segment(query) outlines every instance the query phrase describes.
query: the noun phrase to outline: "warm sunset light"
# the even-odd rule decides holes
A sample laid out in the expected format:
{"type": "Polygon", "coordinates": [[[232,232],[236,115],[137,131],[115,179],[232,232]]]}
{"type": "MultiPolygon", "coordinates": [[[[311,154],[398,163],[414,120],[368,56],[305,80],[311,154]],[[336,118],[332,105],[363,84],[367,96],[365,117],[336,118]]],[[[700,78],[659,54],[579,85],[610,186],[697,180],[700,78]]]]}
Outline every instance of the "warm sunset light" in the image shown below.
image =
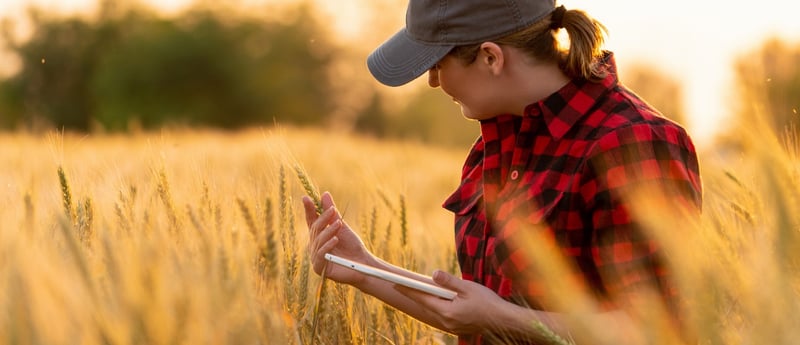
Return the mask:
{"type": "Polygon", "coordinates": [[[95,344],[408,344],[443,345],[526,344],[795,345],[800,337],[800,211],[800,2],[795,0],[727,1],[558,0],[555,10],[542,0],[0,0],[0,168],[0,336],[0,344],[90,345],[95,344]],[[411,35],[388,40],[408,16],[411,35]],[[560,55],[568,38],[576,49],[560,55]],[[535,24],[513,18],[543,18],[535,24]]]}
{"type": "MultiPolygon", "coordinates": [[[[626,64],[635,61],[645,61],[683,82],[687,111],[691,119],[689,125],[701,143],[718,130],[729,111],[731,66],[736,55],[755,47],[766,37],[775,36],[791,40],[800,40],[800,21],[796,18],[800,10],[800,4],[791,1],[767,0],[755,4],[743,2],[708,2],[688,0],[657,2],[630,0],[595,1],[591,0],[570,0],[559,2],[570,8],[582,8],[600,20],[609,28],[610,36],[607,47],[616,52],[622,74],[626,64]]],[[[386,36],[375,32],[374,27],[368,26],[373,20],[363,11],[365,0],[317,1],[324,13],[332,19],[331,29],[338,31],[342,39],[351,42],[361,42],[364,34],[380,37],[386,36]]],[[[47,4],[46,9],[69,12],[82,11],[94,7],[96,0],[8,0],[0,2],[0,12],[9,15],[21,13],[23,8],[32,4],[47,4]]],[[[386,28],[399,27],[404,19],[403,10],[406,1],[392,0],[381,6],[396,9],[393,13],[382,13],[381,18],[386,28]]],[[[146,1],[168,12],[174,12],[190,4],[190,0],[146,1]]],[[[256,8],[264,4],[275,4],[277,1],[243,0],[239,4],[256,8]]],[[[365,51],[372,47],[361,47],[365,51]]],[[[280,0],[287,3],[293,0],[280,0]]]]}

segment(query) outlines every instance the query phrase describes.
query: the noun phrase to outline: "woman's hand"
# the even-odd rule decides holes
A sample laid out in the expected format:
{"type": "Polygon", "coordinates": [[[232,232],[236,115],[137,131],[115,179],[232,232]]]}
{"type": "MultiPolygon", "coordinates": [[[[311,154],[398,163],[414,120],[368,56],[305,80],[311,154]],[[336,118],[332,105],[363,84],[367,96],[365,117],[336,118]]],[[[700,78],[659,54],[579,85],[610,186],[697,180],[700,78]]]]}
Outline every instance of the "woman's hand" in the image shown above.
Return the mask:
{"type": "Polygon", "coordinates": [[[363,274],[335,264],[327,264],[324,254],[329,253],[361,263],[370,264],[375,260],[356,233],[345,223],[335,207],[332,196],[327,191],[321,195],[322,206],[324,211],[318,215],[314,204],[310,197],[304,195],[303,200],[306,221],[309,229],[309,239],[308,250],[314,271],[318,274],[322,274],[323,268],[327,267],[326,277],[338,282],[358,286],[367,277],[363,274]]]}
{"type": "Polygon", "coordinates": [[[395,289],[404,295],[418,303],[426,309],[428,316],[432,318],[447,331],[460,335],[485,333],[496,329],[494,313],[499,312],[498,308],[514,306],[500,297],[495,292],[480,284],[471,281],[463,280],[442,271],[436,271],[433,276],[434,282],[443,287],[457,292],[458,294],[454,300],[446,300],[432,295],[399,285],[395,285],[395,289]]]}

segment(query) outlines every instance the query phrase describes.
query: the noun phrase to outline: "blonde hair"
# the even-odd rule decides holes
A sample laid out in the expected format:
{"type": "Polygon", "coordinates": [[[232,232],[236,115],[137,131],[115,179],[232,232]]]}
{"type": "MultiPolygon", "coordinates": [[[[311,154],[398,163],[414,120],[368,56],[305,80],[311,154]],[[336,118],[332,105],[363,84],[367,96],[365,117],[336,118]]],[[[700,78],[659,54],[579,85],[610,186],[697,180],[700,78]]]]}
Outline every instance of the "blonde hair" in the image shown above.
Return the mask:
{"type": "MultiPolygon", "coordinates": [[[[561,21],[561,25],[567,32],[569,39],[569,48],[565,51],[560,50],[556,36],[557,30],[552,27],[553,22],[552,13],[543,19],[525,29],[491,41],[498,44],[511,46],[520,49],[537,60],[548,62],[557,62],[564,73],[571,78],[581,77],[593,81],[599,81],[606,77],[607,72],[601,60],[603,54],[602,47],[607,31],[606,27],[580,10],[566,10],[561,21]]],[[[477,57],[481,44],[472,44],[454,48],[450,53],[468,64],[473,62],[477,57]]]]}

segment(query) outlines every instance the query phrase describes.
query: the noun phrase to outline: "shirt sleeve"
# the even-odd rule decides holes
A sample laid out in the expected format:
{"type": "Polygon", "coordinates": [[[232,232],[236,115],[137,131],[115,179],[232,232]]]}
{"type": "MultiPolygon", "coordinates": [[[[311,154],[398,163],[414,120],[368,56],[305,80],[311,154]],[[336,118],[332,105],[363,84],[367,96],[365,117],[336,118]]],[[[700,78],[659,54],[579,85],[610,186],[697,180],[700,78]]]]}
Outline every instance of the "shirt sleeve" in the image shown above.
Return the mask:
{"type": "Polygon", "coordinates": [[[667,209],[652,210],[661,214],[687,209],[699,212],[702,194],[696,152],[690,139],[681,127],[668,122],[660,125],[646,124],[636,124],[612,131],[598,140],[589,158],[588,171],[581,185],[581,192],[590,212],[593,231],[591,238],[591,254],[604,288],[613,304],[623,306],[627,304],[642,291],[655,291],[663,298],[669,310],[674,313],[678,297],[665,262],[663,250],[656,239],[645,230],[642,220],[634,216],[638,204],[635,197],[663,198],[660,204],[667,209]]]}

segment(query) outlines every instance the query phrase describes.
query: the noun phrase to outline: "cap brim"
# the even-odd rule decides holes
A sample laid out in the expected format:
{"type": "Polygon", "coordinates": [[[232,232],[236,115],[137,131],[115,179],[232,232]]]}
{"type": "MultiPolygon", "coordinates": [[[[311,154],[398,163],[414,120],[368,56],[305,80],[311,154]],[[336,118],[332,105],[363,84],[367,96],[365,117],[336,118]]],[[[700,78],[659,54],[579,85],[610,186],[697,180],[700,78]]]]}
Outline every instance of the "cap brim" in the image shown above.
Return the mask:
{"type": "Polygon", "coordinates": [[[411,40],[405,28],[397,33],[371,53],[367,59],[367,66],[374,77],[380,82],[389,86],[398,86],[403,85],[419,77],[431,68],[449,52],[454,47],[450,45],[427,45],[411,40]]]}

